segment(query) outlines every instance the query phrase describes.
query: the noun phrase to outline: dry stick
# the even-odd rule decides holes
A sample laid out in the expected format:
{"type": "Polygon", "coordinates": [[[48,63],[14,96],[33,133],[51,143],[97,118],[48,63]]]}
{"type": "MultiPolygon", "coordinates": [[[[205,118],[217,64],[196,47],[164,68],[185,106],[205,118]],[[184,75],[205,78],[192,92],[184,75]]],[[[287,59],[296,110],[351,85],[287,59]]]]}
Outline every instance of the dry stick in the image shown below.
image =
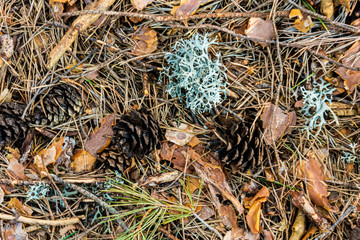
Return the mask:
{"type": "Polygon", "coordinates": [[[350,25],[337,22],[333,21],[330,19],[326,17],[315,12],[313,12],[299,5],[291,0],[288,0],[289,4],[290,3],[299,9],[303,12],[314,17],[320,18],[321,19],[330,23],[330,24],[354,33],[360,33],[360,28],[355,27],[350,25]]]}
{"type": "MultiPolygon", "coordinates": [[[[59,42],[51,51],[49,55],[48,63],[46,67],[50,69],[54,66],[65,52],[69,49],[72,44],[77,38],[80,32],[85,30],[102,15],[100,14],[93,14],[89,15],[80,16],[74,21],[69,29],[59,42]]],[[[96,9],[102,11],[106,10],[113,4],[115,0],[99,0],[85,7],[86,10],[92,10],[96,9]]]]}
{"type": "MultiPolygon", "coordinates": [[[[89,14],[114,15],[113,16],[123,17],[144,18],[142,19],[152,20],[156,22],[186,21],[198,19],[217,18],[242,18],[240,17],[247,18],[252,17],[263,18],[267,18],[271,13],[257,12],[230,12],[210,13],[206,13],[200,14],[179,16],[163,15],[158,15],[138,13],[134,12],[120,11],[112,11],[90,10],[84,10],[82,11],[77,11],[69,12],[61,14],[61,16],[75,16],[89,14]]],[[[278,17],[288,17],[291,11],[280,11],[273,14],[278,17]]]]}
{"type": "MultiPolygon", "coordinates": [[[[238,34],[230,30],[230,29],[209,24],[205,24],[194,26],[185,26],[178,24],[167,24],[167,25],[175,28],[192,29],[203,29],[201,28],[209,29],[213,29],[230,34],[235,37],[241,38],[247,40],[271,44],[276,44],[276,41],[272,40],[267,40],[255,38],[251,38],[241,34],[238,34]]],[[[360,68],[355,68],[347,66],[344,65],[328,57],[304,46],[295,43],[291,43],[279,42],[278,44],[281,46],[287,47],[291,47],[305,50],[314,55],[321,58],[325,59],[330,62],[338,66],[355,71],[360,71],[360,68]]]]}
{"type": "MultiPolygon", "coordinates": [[[[50,174],[54,181],[55,181],[62,184],[67,186],[75,190],[92,199],[96,202],[102,207],[107,209],[110,213],[116,215],[120,215],[120,214],[117,210],[110,206],[105,202],[90,192],[76,185],[62,179],[54,174],[50,174]]],[[[123,220],[119,218],[117,219],[116,219],[123,230],[128,230],[128,228],[126,224],[122,221],[123,220]]]]}
{"type": "Polygon", "coordinates": [[[0,213],[0,219],[4,220],[8,220],[12,221],[13,220],[17,222],[20,222],[28,224],[39,225],[58,226],[60,226],[71,225],[80,223],[80,219],[78,218],[69,218],[54,220],[47,220],[31,218],[22,216],[16,217],[11,215],[5,214],[0,213]]]}
{"type": "MultiPolygon", "coordinates": [[[[33,181],[27,180],[14,180],[4,179],[0,179],[0,184],[13,185],[22,185],[29,186],[27,185],[46,184],[51,184],[51,181],[47,180],[31,180],[33,181]]],[[[105,178],[84,178],[78,179],[80,178],[75,179],[69,178],[71,179],[63,179],[66,181],[70,183],[89,184],[97,183],[102,182],[106,180],[105,178]]]]}

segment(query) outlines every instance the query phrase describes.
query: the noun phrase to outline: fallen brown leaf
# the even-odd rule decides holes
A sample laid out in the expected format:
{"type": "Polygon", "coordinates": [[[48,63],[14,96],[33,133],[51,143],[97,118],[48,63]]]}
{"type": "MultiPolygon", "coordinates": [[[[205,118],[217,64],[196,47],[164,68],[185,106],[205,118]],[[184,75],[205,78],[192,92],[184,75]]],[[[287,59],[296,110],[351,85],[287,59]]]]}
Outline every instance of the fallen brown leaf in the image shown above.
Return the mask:
{"type": "Polygon", "coordinates": [[[265,108],[263,114],[261,115],[261,119],[263,122],[264,134],[265,142],[270,145],[284,135],[292,132],[292,127],[296,125],[296,111],[288,112],[284,112],[278,107],[271,103],[268,103],[265,108]]]}
{"type": "Polygon", "coordinates": [[[211,208],[207,206],[203,206],[199,212],[198,211],[198,216],[203,220],[205,221],[206,220],[214,216],[215,215],[215,211],[211,208]]]}
{"type": "Polygon", "coordinates": [[[221,218],[224,225],[228,228],[237,228],[237,218],[236,213],[234,209],[231,205],[221,205],[219,209],[219,214],[221,218]]]}
{"type": "Polygon", "coordinates": [[[181,173],[176,171],[171,171],[173,172],[168,172],[159,174],[152,176],[149,177],[145,179],[142,179],[139,183],[140,186],[145,187],[154,187],[164,183],[169,183],[178,180],[181,173]]]}
{"type": "Polygon", "coordinates": [[[96,158],[90,154],[90,153],[85,150],[79,150],[73,155],[72,160],[71,167],[73,168],[75,172],[80,172],[93,170],[92,169],[96,160],[96,158]]]}
{"type": "Polygon", "coordinates": [[[321,0],[321,11],[327,18],[332,19],[334,12],[334,5],[333,0],[321,0]]]}
{"type": "Polygon", "coordinates": [[[304,33],[308,32],[314,25],[310,16],[306,16],[305,18],[299,9],[292,9],[289,15],[289,17],[290,19],[296,17],[298,18],[294,21],[294,27],[298,30],[304,33]]]}
{"type": "Polygon", "coordinates": [[[156,51],[158,44],[158,40],[156,31],[153,30],[149,27],[145,27],[141,26],[135,33],[132,38],[135,40],[135,44],[133,49],[131,53],[138,56],[146,55],[156,51]]]}
{"type": "Polygon", "coordinates": [[[154,1],[152,0],[131,0],[131,2],[135,9],[136,8],[138,10],[143,10],[146,6],[152,2],[154,1]]]}
{"type": "MultiPolygon", "coordinates": [[[[355,71],[347,69],[343,67],[340,67],[335,70],[341,77],[344,80],[345,88],[349,93],[353,92],[360,82],[360,71],[355,71]]],[[[360,68],[360,41],[356,41],[351,47],[351,48],[346,51],[342,60],[342,64],[348,67],[356,68],[360,68]]]]}
{"type": "Polygon", "coordinates": [[[261,207],[261,203],[266,202],[269,195],[269,190],[265,187],[264,187],[244,206],[250,208],[248,214],[247,212],[246,219],[247,223],[249,226],[252,233],[256,234],[260,232],[260,225],[261,207]]]}
{"type": "MultiPolygon", "coordinates": [[[[275,31],[272,20],[264,20],[260,18],[250,18],[249,20],[247,29],[245,31],[245,35],[251,38],[255,38],[265,40],[270,40],[276,36],[275,31]]],[[[263,43],[259,43],[263,46],[265,46],[269,44],[263,43]]]]}
{"type": "Polygon", "coordinates": [[[11,199],[7,204],[7,205],[10,209],[14,208],[20,215],[29,216],[31,216],[33,212],[33,210],[28,206],[23,204],[16,198],[11,198],[11,199]]]}
{"type": "Polygon", "coordinates": [[[111,114],[106,117],[102,122],[100,128],[97,128],[94,132],[90,134],[89,139],[85,142],[84,147],[87,152],[94,156],[96,156],[96,154],[101,152],[110,144],[112,136],[114,135],[112,128],[112,127],[115,123],[116,117],[115,119],[115,114],[111,114]]]}
{"type": "Polygon", "coordinates": [[[23,224],[19,222],[14,224],[8,225],[6,226],[4,234],[4,240],[28,240],[28,235],[26,231],[24,230],[23,225],[23,224]]]}
{"type": "Polygon", "coordinates": [[[181,123],[177,128],[176,130],[171,129],[167,129],[165,134],[165,138],[169,141],[176,144],[180,146],[183,146],[189,142],[193,139],[195,135],[193,134],[191,129],[190,126],[183,123],[181,123]]]}
{"type": "Polygon", "coordinates": [[[6,156],[6,157],[9,161],[9,163],[7,169],[10,174],[15,178],[19,180],[24,180],[28,177],[26,177],[24,171],[25,169],[23,165],[19,162],[20,158],[21,157],[18,149],[14,149],[7,147],[6,149],[11,153],[6,156]]]}
{"type": "Polygon", "coordinates": [[[195,13],[200,6],[201,5],[206,3],[210,1],[208,0],[181,0],[180,6],[176,6],[171,10],[171,14],[175,15],[176,16],[187,16],[195,13]]]}

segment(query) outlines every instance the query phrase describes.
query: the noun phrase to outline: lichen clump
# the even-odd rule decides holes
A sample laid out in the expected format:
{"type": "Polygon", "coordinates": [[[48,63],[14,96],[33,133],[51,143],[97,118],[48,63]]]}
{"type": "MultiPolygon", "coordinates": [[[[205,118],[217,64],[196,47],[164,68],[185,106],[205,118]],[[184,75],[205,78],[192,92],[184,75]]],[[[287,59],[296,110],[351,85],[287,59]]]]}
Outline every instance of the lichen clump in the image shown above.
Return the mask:
{"type": "Polygon", "coordinates": [[[312,90],[308,90],[304,87],[300,87],[300,90],[303,96],[303,103],[304,105],[300,111],[306,119],[305,125],[305,129],[309,135],[314,131],[316,131],[315,136],[319,134],[322,128],[326,123],[325,116],[330,112],[334,119],[337,124],[339,124],[338,119],[336,115],[330,107],[332,100],[332,94],[335,88],[331,87],[331,84],[325,82],[322,79],[320,83],[314,82],[312,90]]]}
{"type": "Polygon", "coordinates": [[[210,111],[214,106],[221,102],[224,96],[226,96],[228,82],[225,70],[226,69],[220,61],[220,53],[217,54],[215,59],[211,60],[209,56],[208,49],[211,44],[215,44],[215,40],[208,39],[207,35],[194,34],[192,38],[186,40],[180,39],[172,48],[172,52],[165,55],[168,65],[168,67],[164,67],[164,74],[168,77],[169,81],[168,88],[167,90],[172,97],[179,97],[180,101],[185,100],[186,107],[194,111],[196,110],[200,112],[210,111]]]}

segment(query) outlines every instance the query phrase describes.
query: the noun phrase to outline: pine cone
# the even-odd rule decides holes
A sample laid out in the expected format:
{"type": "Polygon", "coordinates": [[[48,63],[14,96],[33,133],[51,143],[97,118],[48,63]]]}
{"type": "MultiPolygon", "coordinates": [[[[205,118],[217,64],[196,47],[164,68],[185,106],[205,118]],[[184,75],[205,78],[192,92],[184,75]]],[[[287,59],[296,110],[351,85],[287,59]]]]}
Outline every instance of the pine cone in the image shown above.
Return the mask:
{"type": "Polygon", "coordinates": [[[117,171],[124,172],[127,168],[131,166],[131,158],[128,158],[124,153],[120,153],[120,152],[113,148],[106,148],[104,151],[99,154],[98,155],[98,160],[106,166],[106,169],[110,169],[114,171],[116,170],[117,171]]]}
{"type": "Polygon", "coordinates": [[[22,115],[26,106],[26,105],[20,103],[12,102],[7,103],[0,104],[0,147],[2,147],[6,144],[9,144],[16,140],[18,142],[22,142],[25,138],[27,130],[28,132],[29,126],[27,120],[23,121],[21,118],[22,115]]]}
{"type": "Polygon", "coordinates": [[[163,138],[161,130],[158,123],[150,113],[145,110],[136,111],[132,110],[130,114],[126,114],[121,117],[117,122],[113,128],[114,134],[112,141],[113,146],[121,152],[123,152],[126,156],[130,158],[135,155],[139,157],[143,156],[148,154],[155,149],[160,147],[160,142],[163,138]]]}
{"type": "Polygon", "coordinates": [[[250,167],[254,167],[259,166],[262,161],[263,151],[261,140],[260,130],[256,127],[252,132],[250,131],[251,125],[243,122],[237,122],[239,123],[232,122],[229,127],[225,130],[217,128],[215,132],[216,136],[224,143],[222,149],[221,147],[218,151],[219,158],[225,163],[236,167],[240,169],[246,169],[250,167]]]}
{"type": "Polygon", "coordinates": [[[39,105],[39,109],[36,113],[35,120],[35,125],[44,125],[55,126],[73,120],[75,114],[75,118],[78,113],[79,114],[82,107],[82,99],[81,95],[76,88],[66,84],[60,84],[62,85],[57,85],[52,88],[47,95],[44,96],[42,100],[43,102],[43,107],[39,105]]]}

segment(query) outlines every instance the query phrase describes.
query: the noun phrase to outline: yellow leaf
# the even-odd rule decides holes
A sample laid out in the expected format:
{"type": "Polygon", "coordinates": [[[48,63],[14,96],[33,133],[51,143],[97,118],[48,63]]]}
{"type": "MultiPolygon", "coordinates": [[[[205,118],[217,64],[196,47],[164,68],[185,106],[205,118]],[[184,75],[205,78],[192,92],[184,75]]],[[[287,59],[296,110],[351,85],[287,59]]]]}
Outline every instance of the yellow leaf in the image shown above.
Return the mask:
{"type": "Polygon", "coordinates": [[[1,92],[0,97],[0,103],[5,102],[10,102],[12,97],[12,93],[10,93],[8,88],[6,88],[1,92]]]}
{"type": "Polygon", "coordinates": [[[333,17],[334,11],[334,5],[333,0],[321,0],[321,11],[326,17],[331,19],[333,17]]]}
{"type": "Polygon", "coordinates": [[[295,17],[299,17],[297,18],[301,20],[303,19],[303,16],[300,10],[301,9],[292,9],[289,15],[290,20],[291,19],[295,17]]]}
{"type": "Polygon", "coordinates": [[[90,153],[85,150],[79,150],[77,153],[76,152],[72,158],[72,160],[71,167],[74,168],[75,172],[79,172],[88,171],[92,170],[94,164],[96,160],[97,159],[90,154],[90,153]]]}

